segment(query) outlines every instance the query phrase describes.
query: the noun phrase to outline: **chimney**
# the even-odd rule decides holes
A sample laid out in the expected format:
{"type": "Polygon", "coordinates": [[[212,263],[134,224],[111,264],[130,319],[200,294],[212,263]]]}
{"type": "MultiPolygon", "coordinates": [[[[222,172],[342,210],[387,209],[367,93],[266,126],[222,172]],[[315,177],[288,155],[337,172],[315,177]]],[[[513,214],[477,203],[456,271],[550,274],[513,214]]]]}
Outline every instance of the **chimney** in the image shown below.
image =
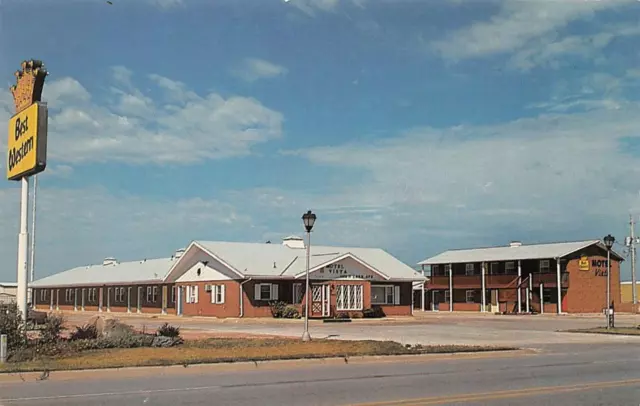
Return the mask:
{"type": "Polygon", "coordinates": [[[283,245],[293,249],[304,249],[305,245],[304,241],[301,237],[295,236],[289,236],[285,238],[284,237],[282,243],[283,245]]]}
{"type": "Polygon", "coordinates": [[[108,257],[103,260],[103,266],[117,265],[117,261],[116,258],[110,257],[108,257]]]}
{"type": "Polygon", "coordinates": [[[513,241],[508,245],[511,247],[518,247],[522,246],[522,243],[519,241],[513,241]]]}
{"type": "Polygon", "coordinates": [[[181,248],[177,250],[176,251],[173,258],[177,260],[178,259],[184,254],[185,250],[185,248],[181,248]]]}

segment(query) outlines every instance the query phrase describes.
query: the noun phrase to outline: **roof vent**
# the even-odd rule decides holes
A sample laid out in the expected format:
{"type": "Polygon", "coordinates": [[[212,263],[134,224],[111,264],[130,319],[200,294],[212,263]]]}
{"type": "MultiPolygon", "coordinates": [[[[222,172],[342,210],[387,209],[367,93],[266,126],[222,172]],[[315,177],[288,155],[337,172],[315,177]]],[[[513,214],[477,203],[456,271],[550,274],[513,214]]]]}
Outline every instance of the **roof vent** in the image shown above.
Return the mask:
{"type": "Polygon", "coordinates": [[[294,249],[304,249],[305,247],[304,241],[301,237],[295,236],[292,235],[285,238],[283,238],[283,245],[294,249]]]}
{"type": "Polygon", "coordinates": [[[117,262],[116,258],[110,257],[108,257],[103,260],[103,266],[116,265],[117,263],[117,262]]]}
{"type": "Polygon", "coordinates": [[[511,247],[518,247],[522,246],[522,243],[519,241],[513,241],[508,245],[511,247]]]}
{"type": "Polygon", "coordinates": [[[185,250],[185,248],[181,248],[177,250],[176,251],[173,257],[174,259],[178,259],[184,254],[185,250]]]}

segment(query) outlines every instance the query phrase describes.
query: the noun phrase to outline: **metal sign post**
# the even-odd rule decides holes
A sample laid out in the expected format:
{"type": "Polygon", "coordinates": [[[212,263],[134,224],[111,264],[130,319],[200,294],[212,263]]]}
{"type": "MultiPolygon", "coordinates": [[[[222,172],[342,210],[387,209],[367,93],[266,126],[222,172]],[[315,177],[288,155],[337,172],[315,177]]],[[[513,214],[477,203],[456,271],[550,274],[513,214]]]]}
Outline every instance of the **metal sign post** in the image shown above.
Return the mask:
{"type": "Polygon", "coordinates": [[[8,345],[7,340],[7,336],[6,334],[2,334],[1,336],[0,334],[0,364],[6,363],[8,355],[8,349],[7,351],[8,345]]]}

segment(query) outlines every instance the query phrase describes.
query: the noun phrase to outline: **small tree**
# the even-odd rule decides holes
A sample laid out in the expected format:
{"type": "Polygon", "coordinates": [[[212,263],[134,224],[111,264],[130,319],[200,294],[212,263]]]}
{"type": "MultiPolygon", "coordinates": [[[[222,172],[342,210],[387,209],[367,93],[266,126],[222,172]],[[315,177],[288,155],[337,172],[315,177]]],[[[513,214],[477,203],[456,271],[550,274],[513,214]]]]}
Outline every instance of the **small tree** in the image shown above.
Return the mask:
{"type": "Polygon", "coordinates": [[[18,310],[17,304],[13,303],[8,304],[0,304],[0,334],[7,334],[7,341],[8,351],[11,353],[25,346],[26,342],[25,327],[20,313],[18,310]]]}
{"type": "Polygon", "coordinates": [[[41,342],[49,344],[50,343],[54,343],[59,341],[61,333],[64,329],[64,323],[65,321],[63,317],[52,313],[48,317],[43,327],[40,331],[40,338],[41,342]]]}

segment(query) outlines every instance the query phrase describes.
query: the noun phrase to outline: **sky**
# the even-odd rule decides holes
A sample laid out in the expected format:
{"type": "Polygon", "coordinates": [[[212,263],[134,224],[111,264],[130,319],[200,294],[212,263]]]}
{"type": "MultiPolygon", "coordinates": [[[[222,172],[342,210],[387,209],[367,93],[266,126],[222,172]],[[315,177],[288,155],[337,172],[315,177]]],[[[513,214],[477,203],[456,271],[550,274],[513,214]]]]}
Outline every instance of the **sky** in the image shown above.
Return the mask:
{"type": "MultiPolygon", "coordinates": [[[[446,249],[504,245],[514,240],[530,243],[598,239],[611,232],[621,243],[629,232],[629,215],[640,221],[640,51],[640,5],[639,1],[516,0],[241,0],[67,0],[0,0],[0,87],[0,124],[13,115],[10,87],[22,59],[41,59],[49,72],[42,97],[49,105],[48,168],[38,177],[35,278],[114,257],[121,261],[167,256],[196,239],[279,243],[284,236],[304,234],[301,214],[310,209],[318,215],[311,244],[381,247],[411,266],[446,249]]],[[[15,281],[20,190],[18,181],[0,181],[0,281],[15,281]]],[[[6,149],[6,133],[2,132],[0,147],[6,149]]]]}

